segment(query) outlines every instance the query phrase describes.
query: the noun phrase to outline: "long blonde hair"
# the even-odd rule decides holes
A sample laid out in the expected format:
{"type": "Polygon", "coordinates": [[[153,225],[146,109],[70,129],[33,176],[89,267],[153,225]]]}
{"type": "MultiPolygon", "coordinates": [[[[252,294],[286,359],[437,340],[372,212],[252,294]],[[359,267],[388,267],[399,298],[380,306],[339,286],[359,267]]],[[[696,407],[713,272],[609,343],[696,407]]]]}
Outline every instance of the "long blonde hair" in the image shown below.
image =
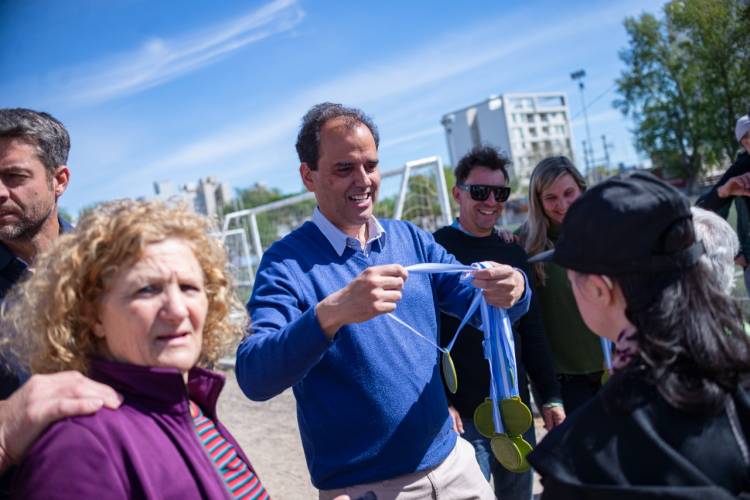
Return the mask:
{"type": "MultiPolygon", "coordinates": [[[[532,256],[554,247],[548,233],[551,223],[545,213],[541,197],[543,191],[547,189],[562,176],[570,175],[583,193],[586,189],[586,183],[584,178],[569,159],[564,156],[555,156],[543,159],[535,167],[531,174],[529,190],[529,215],[527,220],[522,226],[520,232],[521,242],[528,255],[532,256]]],[[[544,286],[546,277],[543,263],[533,264],[533,271],[537,286],[544,286]]]]}

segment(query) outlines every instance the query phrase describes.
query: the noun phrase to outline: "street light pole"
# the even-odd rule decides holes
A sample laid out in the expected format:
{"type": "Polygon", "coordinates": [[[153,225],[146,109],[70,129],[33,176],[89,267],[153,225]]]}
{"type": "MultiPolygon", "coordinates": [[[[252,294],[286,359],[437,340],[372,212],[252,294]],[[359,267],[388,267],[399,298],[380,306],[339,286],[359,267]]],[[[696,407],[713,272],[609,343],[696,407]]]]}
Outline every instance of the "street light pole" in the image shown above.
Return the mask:
{"type": "Polygon", "coordinates": [[[593,162],[593,155],[592,144],[589,125],[587,114],[587,108],[585,103],[584,90],[584,84],[583,79],[586,75],[585,70],[581,69],[570,74],[572,80],[577,81],[580,90],[586,131],[588,150],[587,152],[584,146],[584,153],[586,170],[585,175],[586,179],[590,181],[589,177],[590,173],[590,168],[589,161],[593,162]]]}

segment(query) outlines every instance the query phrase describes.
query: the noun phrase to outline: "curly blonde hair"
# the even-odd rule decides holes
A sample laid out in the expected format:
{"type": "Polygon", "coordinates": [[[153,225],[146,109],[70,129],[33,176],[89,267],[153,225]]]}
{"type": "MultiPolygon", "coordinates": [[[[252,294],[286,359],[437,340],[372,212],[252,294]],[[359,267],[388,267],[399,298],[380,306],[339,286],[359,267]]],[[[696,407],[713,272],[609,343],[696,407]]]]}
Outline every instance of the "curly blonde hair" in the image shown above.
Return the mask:
{"type": "Polygon", "coordinates": [[[99,352],[98,343],[93,331],[97,318],[100,300],[109,288],[111,278],[124,266],[130,265],[139,259],[148,245],[170,239],[182,240],[191,248],[203,272],[208,305],[199,365],[211,366],[238,340],[242,333],[243,321],[230,321],[230,313],[244,311],[234,294],[226,268],[226,254],[219,241],[210,234],[212,226],[209,220],[183,207],[171,207],[159,202],[122,200],[99,205],[81,219],[75,231],[61,236],[54,246],[36,260],[34,273],[15,290],[6,314],[18,332],[26,339],[30,365],[33,372],[48,373],[72,369],[87,373],[90,359],[99,352]]]}

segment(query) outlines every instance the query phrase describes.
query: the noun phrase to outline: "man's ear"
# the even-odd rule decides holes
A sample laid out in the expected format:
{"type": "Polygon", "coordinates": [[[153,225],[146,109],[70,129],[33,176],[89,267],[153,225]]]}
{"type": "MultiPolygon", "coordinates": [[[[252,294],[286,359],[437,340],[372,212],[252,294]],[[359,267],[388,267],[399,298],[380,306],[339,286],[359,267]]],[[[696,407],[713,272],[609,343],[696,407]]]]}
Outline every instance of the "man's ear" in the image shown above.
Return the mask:
{"type": "Polygon", "coordinates": [[[66,189],[69,182],[70,172],[67,166],[61,165],[56,168],[55,172],[52,177],[53,188],[55,195],[55,199],[57,199],[63,194],[66,189]]]}
{"type": "Polygon", "coordinates": [[[459,198],[460,194],[460,190],[455,184],[452,188],[452,195],[454,200],[458,203],[460,202],[459,198]]]}
{"type": "Polygon", "coordinates": [[[301,178],[306,189],[311,192],[315,192],[315,185],[314,172],[309,166],[306,162],[301,163],[299,170],[301,178]]]}

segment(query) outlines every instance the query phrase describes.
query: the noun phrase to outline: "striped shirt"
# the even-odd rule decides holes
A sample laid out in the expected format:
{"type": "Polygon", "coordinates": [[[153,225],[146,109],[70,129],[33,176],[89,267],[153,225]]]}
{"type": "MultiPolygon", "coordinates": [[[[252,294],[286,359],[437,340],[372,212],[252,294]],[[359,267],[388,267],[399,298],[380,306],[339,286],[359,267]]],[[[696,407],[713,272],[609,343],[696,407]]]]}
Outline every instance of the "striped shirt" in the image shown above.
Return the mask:
{"type": "Polygon", "coordinates": [[[190,400],[190,411],[193,421],[195,431],[206,452],[212,460],[220,476],[223,480],[234,499],[253,500],[265,500],[270,498],[254,471],[240,458],[234,446],[221,435],[213,421],[206,417],[198,405],[190,400]]]}

